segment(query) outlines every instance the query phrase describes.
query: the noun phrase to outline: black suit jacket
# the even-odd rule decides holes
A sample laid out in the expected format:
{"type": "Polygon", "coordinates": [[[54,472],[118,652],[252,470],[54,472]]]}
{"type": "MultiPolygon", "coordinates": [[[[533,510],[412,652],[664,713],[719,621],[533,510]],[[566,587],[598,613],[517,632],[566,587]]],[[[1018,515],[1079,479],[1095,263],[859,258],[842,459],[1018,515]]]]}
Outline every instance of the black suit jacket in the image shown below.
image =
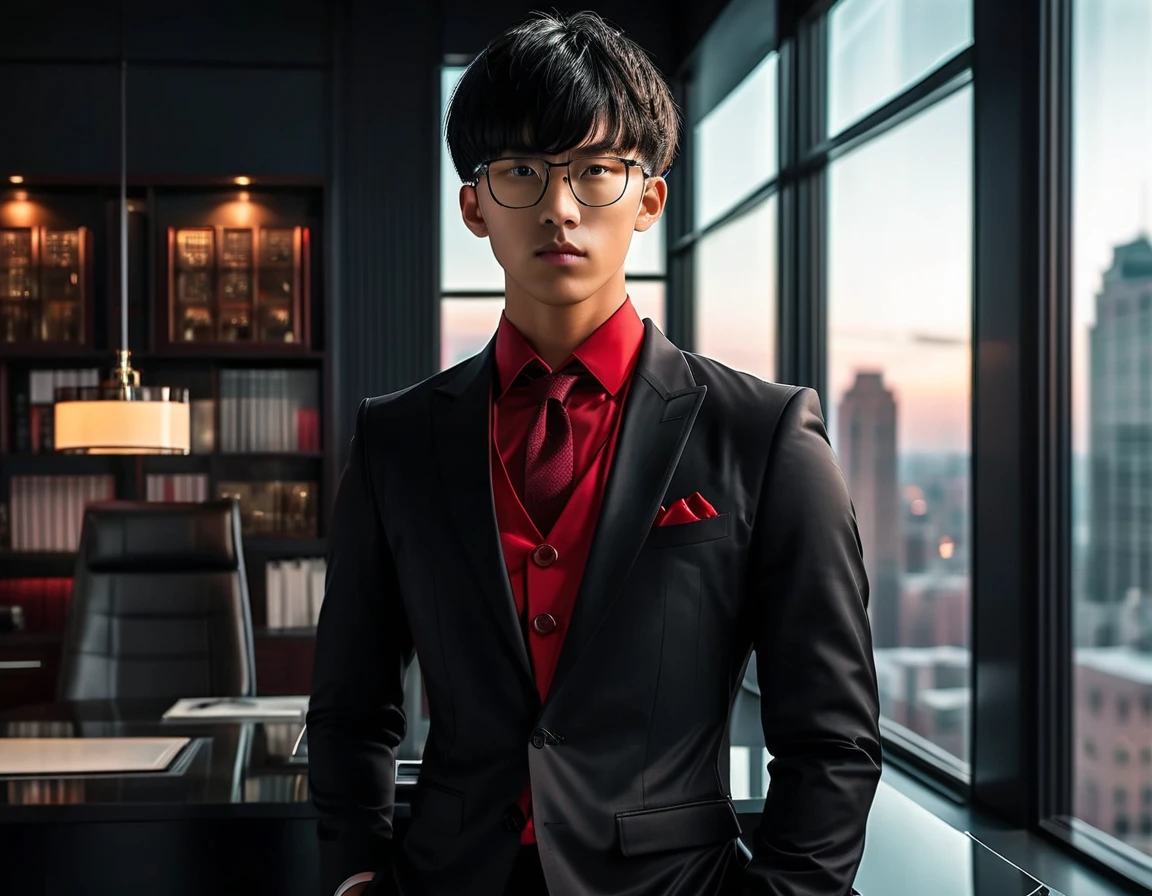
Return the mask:
{"type": "Polygon", "coordinates": [[[549,696],[538,698],[499,542],[489,472],[489,423],[495,347],[413,387],[363,402],[335,504],[308,722],[311,787],[319,811],[323,896],[351,874],[381,868],[377,883],[396,874],[404,896],[501,896],[520,842],[513,805],[530,775],[536,834],[551,896],[711,896],[720,892],[768,896],[846,896],[862,854],[866,820],[880,773],[877,691],[866,605],[868,590],[853,509],[812,391],[764,382],[676,348],[647,320],[645,339],[623,414],[617,449],[591,551],[549,696]],[[757,652],[765,741],[773,757],[765,811],[747,868],[732,860],[739,827],[722,772],[730,708],[752,648],[757,652]],[[410,833],[391,850],[395,749],[406,733],[401,676],[416,650],[431,714],[410,833]],[[652,528],[659,507],[698,490],[720,514],[695,523],[652,528]]]}

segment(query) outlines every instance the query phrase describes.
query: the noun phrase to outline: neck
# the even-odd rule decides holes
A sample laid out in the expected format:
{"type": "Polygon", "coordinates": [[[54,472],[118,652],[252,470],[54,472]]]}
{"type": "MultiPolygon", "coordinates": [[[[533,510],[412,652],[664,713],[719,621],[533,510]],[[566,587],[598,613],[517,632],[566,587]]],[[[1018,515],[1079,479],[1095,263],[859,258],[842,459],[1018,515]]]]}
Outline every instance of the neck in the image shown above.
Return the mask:
{"type": "Polygon", "coordinates": [[[619,309],[628,296],[622,270],[620,275],[613,278],[599,290],[582,301],[563,305],[550,305],[539,300],[510,280],[506,280],[505,315],[532,346],[540,357],[554,371],[594,332],[619,309]]]}

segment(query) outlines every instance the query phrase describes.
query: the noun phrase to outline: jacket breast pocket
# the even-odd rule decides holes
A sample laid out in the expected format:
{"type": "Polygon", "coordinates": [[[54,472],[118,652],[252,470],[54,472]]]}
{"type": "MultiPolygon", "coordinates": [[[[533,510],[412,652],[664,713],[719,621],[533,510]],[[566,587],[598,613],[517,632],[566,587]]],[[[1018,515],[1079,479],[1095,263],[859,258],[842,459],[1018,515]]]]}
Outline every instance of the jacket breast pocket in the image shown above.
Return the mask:
{"type": "Polygon", "coordinates": [[[726,538],[729,533],[730,514],[726,512],[716,516],[692,522],[653,527],[645,542],[645,546],[658,548],[696,544],[726,538]]]}
{"type": "Polygon", "coordinates": [[[621,852],[627,857],[666,851],[708,846],[734,840],[741,835],[740,824],[733,805],[727,798],[721,798],[660,808],[639,810],[616,813],[616,821],[621,852]]]}

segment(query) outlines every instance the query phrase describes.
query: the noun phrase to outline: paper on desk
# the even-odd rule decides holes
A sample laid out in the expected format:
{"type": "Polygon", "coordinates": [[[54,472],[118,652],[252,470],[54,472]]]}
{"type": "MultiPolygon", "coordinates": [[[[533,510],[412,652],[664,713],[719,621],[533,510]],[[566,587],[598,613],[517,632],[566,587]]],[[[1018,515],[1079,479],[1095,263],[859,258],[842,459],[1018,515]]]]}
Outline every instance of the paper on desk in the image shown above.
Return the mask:
{"type": "Polygon", "coordinates": [[[184,698],[179,700],[162,715],[163,720],[184,720],[257,719],[275,718],[286,719],[302,719],[308,707],[309,696],[291,696],[238,698],[184,698]]]}
{"type": "Polygon", "coordinates": [[[44,775],[165,771],[177,755],[191,740],[187,737],[143,737],[121,738],[0,738],[0,775],[44,775]]]}

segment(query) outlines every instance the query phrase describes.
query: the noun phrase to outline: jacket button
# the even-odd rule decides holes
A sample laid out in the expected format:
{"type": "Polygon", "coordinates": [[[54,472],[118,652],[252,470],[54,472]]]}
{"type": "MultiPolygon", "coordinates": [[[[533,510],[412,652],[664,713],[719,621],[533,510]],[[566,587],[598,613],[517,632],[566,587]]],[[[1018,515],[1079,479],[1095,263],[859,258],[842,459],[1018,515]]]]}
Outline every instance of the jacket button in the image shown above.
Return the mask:
{"type": "Polygon", "coordinates": [[[518,805],[511,805],[505,811],[502,818],[505,829],[511,832],[519,832],[525,827],[526,821],[525,815],[518,805]]]}
{"type": "Polygon", "coordinates": [[[549,544],[541,544],[533,550],[532,555],[533,562],[540,567],[548,567],[558,559],[558,552],[555,547],[549,544]]]}
{"type": "Polygon", "coordinates": [[[538,615],[534,618],[532,623],[534,631],[541,635],[548,635],[555,631],[557,624],[555,617],[548,613],[543,613],[538,615]]]}
{"type": "Polygon", "coordinates": [[[541,727],[537,727],[532,733],[531,740],[531,745],[537,749],[543,749],[546,745],[563,743],[564,739],[562,736],[541,727]]]}

